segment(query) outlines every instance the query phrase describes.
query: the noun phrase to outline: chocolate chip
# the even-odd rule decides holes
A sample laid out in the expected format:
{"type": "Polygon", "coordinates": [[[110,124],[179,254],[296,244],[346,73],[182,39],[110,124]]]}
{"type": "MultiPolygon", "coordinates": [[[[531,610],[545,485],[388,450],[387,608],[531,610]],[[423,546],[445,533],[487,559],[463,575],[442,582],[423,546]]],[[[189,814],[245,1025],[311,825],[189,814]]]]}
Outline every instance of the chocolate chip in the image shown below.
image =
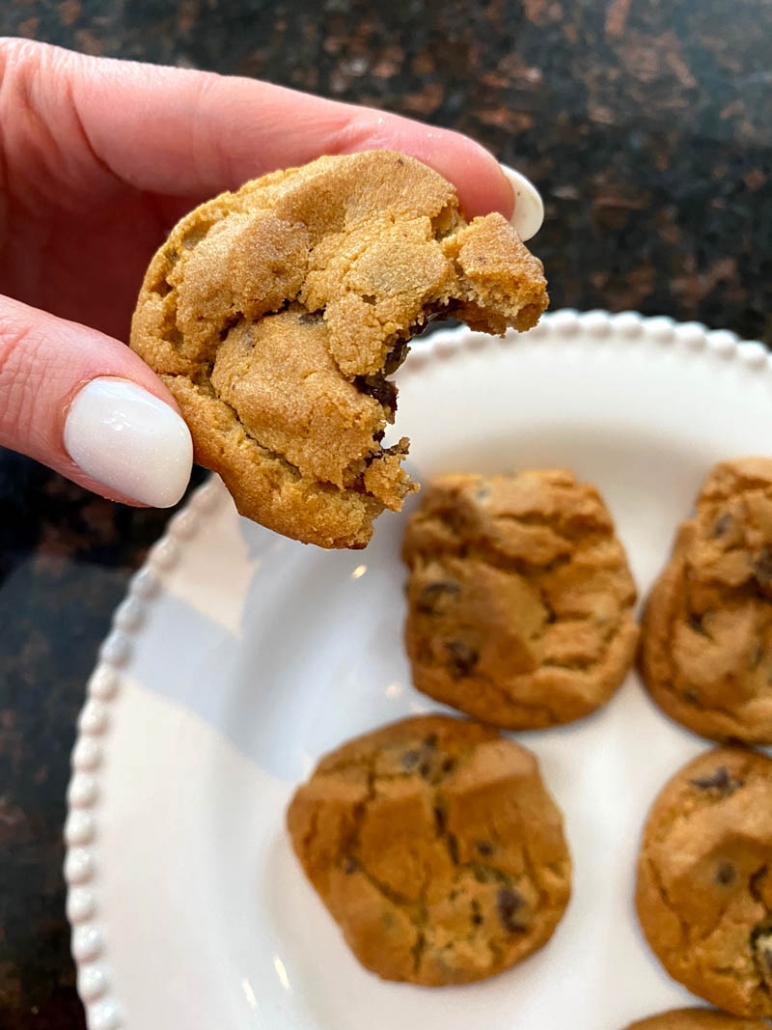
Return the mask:
{"type": "Polygon", "coordinates": [[[483,922],[483,918],[478,901],[475,898],[471,903],[471,922],[473,926],[480,926],[483,922]]]}
{"type": "Polygon", "coordinates": [[[442,762],[441,769],[442,772],[447,775],[453,772],[456,768],[458,764],[456,758],[447,758],[442,762]]]}
{"type": "Polygon", "coordinates": [[[759,586],[765,589],[772,587],[772,549],[765,545],[759,551],[754,557],[751,563],[753,574],[759,586]]]}
{"type": "Polygon", "coordinates": [[[403,340],[398,342],[387,354],[384,363],[384,375],[392,375],[403,363],[409,352],[409,347],[408,342],[403,340]]]}
{"type": "Polygon", "coordinates": [[[438,807],[434,807],[433,811],[435,824],[438,834],[443,835],[446,828],[446,820],[444,811],[438,807]]]}
{"type": "Polygon", "coordinates": [[[485,857],[489,857],[493,855],[494,851],[494,847],[492,843],[486,840],[481,840],[476,842],[475,847],[478,852],[485,857]]]}
{"type": "Polygon", "coordinates": [[[723,796],[728,796],[732,794],[743,785],[743,781],[731,776],[725,766],[719,766],[713,773],[690,780],[690,785],[699,790],[707,791],[714,790],[723,796]]]}
{"type": "Polygon", "coordinates": [[[703,616],[695,612],[690,612],[687,617],[687,621],[690,628],[696,632],[702,634],[704,633],[702,620],[703,616]]]}
{"type": "Polygon", "coordinates": [[[694,687],[689,687],[682,691],[681,694],[683,698],[688,704],[699,705],[700,701],[700,696],[698,691],[694,687]]]}
{"type": "Polygon", "coordinates": [[[343,867],[343,872],[348,875],[353,874],[359,867],[358,861],[352,857],[348,857],[345,861],[343,867]]]}
{"type": "Polygon", "coordinates": [[[396,412],[397,388],[383,376],[374,375],[372,376],[357,376],[354,380],[354,384],[359,392],[372,397],[382,406],[396,412]]]}
{"type": "Polygon", "coordinates": [[[447,841],[448,839],[448,848],[451,860],[456,866],[459,862],[459,855],[457,838],[452,834],[448,834],[447,841]]]}
{"type": "Polygon", "coordinates": [[[716,521],[713,527],[712,536],[716,538],[723,536],[729,530],[733,523],[733,517],[728,513],[723,513],[716,521]]]}
{"type": "Polygon", "coordinates": [[[416,610],[422,614],[434,616],[447,613],[460,594],[460,587],[458,583],[451,581],[437,581],[428,584],[421,589],[416,604],[416,610]]]}
{"type": "Polygon", "coordinates": [[[431,764],[429,761],[425,761],[420,764],[418,771],[421,777],[425,779],[429,778],[431,771],[431,764]]]}
{"type": "Polygon", "coordinates": [[[721,862],[718,866],[716,871],[715,878],[716,883],[722,886],[727,886],[735,880],[736,874],[735,866],[728,862],[721,862]]]}
{"type": "Polygon", "coordinates": [[[515,921],[515,916],[525,903],[521,895],[512,888],[502,888],[497,892],[496,903],[499,920],[503,928],[509,933],[515,933],[523,930],[525,926],[515,921]]]}
{"type": "Polygon", "coordinates": [[[421,752],[417,749],[409,749],[403,753],[400,759],[400,763],[405,771],[412,771],[419,763],[421,756],[421,752]]]}
{"type": "Polygon", "coordinates": [[[425,737],[423,743],[425,747],[433,749],[437,746],[438,741],[438,737],[436,733],[431,733],[425,737]]]}
{"type": "Polygon", "coordinates": [[[469,676],[479,660],[479,653],[464,642],[459,640],[445,642],[445,648],[448,654],[448,664],[451,675],[457,679],[469,676]]]}

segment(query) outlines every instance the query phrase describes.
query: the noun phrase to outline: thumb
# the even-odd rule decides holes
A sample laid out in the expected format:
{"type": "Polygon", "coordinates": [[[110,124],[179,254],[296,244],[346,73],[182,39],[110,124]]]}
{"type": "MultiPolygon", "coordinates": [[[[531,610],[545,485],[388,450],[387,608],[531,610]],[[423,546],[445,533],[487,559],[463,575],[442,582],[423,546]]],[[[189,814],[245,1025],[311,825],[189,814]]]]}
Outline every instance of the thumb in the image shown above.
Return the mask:
{"type": "Polygon", "coordinates": [[[117,501],[169,508],[181,498],[189,480],[192,463],[192,440],[173,398],[147,365],[124,345],[100,332],[0,296],[0,444],[36,459],[84,487],[117,501]]]}

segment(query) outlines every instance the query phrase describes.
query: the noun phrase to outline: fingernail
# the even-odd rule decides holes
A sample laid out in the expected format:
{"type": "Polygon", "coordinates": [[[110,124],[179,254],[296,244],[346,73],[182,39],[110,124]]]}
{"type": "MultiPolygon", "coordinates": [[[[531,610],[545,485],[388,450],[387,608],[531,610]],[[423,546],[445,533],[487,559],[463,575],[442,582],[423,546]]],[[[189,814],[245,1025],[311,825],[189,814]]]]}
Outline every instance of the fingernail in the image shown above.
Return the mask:
{"type": "Polygon", "coordinates": [[[510,222],[524,242],[530,239],[540,230],[544,220],[544,206],[542,198],[535,186],[521,173],[502,163],[501,167],[513,188],[516,200],[514,214],[510,222]]]}
{"type": "Polygon", "coordinates": [[[169,507],[180,501],[191,475],[193,451],[189,429],[180,416],[168,405],[138,385],[120,378],[105,377],[92,380],[77,394],[70,407],[64,427],[64,445],[70,456],[84,472],[111,489],[144,504],[162,508],[169,507]]]}

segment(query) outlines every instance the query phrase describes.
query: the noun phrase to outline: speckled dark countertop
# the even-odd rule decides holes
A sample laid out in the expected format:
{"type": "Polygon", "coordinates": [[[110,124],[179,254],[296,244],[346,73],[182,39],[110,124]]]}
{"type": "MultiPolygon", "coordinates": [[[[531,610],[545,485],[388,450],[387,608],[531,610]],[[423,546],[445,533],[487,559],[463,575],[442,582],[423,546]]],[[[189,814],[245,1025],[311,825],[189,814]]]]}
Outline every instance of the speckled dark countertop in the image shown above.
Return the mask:
{"type": "MultiPolygon", "coordinates": [[[[698,320],[772,343],[772,73],[769,58],[772,6],[767,0],[597,0],[412,0],[388,5],[342,0],[5,0],[0,7],[0,34],[33,37],[95,54],[141,59],[253,76],[351,101],[378,106],[462,130],[535,179],[545,196],[548,222],[533,245],[548,269],[553,306],[628,308],[698,320]]],[[[0,1029],[83,1027],[64,914],[61,835],[69,752],[86,679],[113,608],[170,514],[132,510],[92,497],[28,461],[0,451],[0,1029]]]]}

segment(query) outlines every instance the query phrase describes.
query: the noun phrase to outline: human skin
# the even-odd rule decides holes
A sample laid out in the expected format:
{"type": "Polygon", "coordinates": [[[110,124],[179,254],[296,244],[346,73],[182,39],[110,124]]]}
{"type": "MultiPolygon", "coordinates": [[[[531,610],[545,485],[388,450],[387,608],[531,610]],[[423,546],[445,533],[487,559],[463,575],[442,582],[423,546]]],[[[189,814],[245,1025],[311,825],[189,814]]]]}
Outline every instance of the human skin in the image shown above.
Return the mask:
{"type": "MultiPolygon", "coordinates": [[[[97,479],[76,462],[65,445],[65,426],[73,400],[91,381],[108,377],[133,383],[176,410],[175,402],[158,378],[125,344],[140,283],[151,256],[179,217],[203,200],[273,170],[303,164],[323,154],[341,154],[375,148],[400,150],[426,163],[454,183],[467,218],[497,210],[509,219],[515,206],[513,188],[495,158],[466,136],[374,110],[333,102],[258,81],[203,72],[89,57],[36,42],[0,38],[0,438],[0,445],[27,454],[87,488],[119,501],[155,503],[97,479]]],[[[181,456],[172,470],[184,491],[191,461],[181,456]]]]}

